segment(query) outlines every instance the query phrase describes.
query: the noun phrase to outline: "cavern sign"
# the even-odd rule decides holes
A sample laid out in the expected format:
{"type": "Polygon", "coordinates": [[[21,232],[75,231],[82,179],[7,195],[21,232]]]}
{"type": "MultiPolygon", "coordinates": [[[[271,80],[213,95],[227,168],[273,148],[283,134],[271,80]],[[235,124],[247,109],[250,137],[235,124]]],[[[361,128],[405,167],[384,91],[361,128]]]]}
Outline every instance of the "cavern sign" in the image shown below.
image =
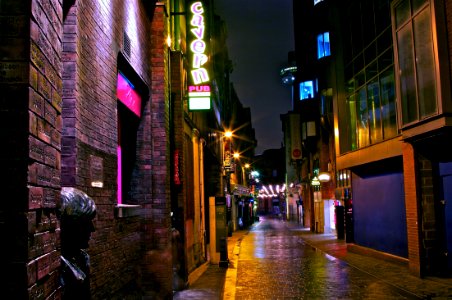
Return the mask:
{"type": "Polygon", "coordinates": [[[211,93],[209,84],[210,80],[206,65],[209,59],[206,53],[207,47],[205,36],[206,29],[204,19],[205,17],[203,3],[199,1],[191,3],[190,8],[191,17],[189,21],[189,25],[191,34],[191,40],[189,46],[190,58],[190,84],[188,88],[189,108],[191,110],[201,110],[210,109],[210,99],[211,93]]]}

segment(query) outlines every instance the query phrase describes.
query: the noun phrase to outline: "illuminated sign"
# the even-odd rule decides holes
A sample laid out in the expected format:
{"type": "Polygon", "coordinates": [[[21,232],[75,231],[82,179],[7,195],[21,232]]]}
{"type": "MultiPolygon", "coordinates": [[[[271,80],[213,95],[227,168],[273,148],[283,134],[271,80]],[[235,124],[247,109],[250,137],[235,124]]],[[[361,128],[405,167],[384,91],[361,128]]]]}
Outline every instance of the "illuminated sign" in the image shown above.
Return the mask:
{"type": "Polygon", "coordinates": [[[206,50],[206,43],[204,40],[205,27],[204,20],[204,10],[202,2],[198,1],[193,3],[190,8],[191,13],[193,14],[190,23],[191,27],[191,31],[195,38],[190,44],[190,49],[192,53],[191,72],[192,80],[195,85],[201,84],[210,81],[209,76],[207,70],[203,66],[208,62],[208,56],[205,54],[206,50]]]}
{"type": "Polygon", "coordinates": [[[202,1],[196,1],[190,5],[191,16],[190,23],[190,30],[192,34],[192,39],[190,43],[189,50],[191,54],[191,60],[190,65],[191,71],[190,84],[188,88],[188,106],[189,110],[207,110],[211,108],[211,90],[209,85],[207,84],[210,80],[208,72],[206,68],[206,64],[208,61],[208,57],[206,53],[207,45],[204,39],[204,37],[206,30],[204,19],[204,9],[202,1]]]}
{"type": "Polygon", "coordinates": [[[188,87],[189,109],[190,110],[202,110],[209,109],[211,108],[211,104],[210,100],[211,92],[210,87],[211,86],[207,85],[193,86],[193,85],[188,87]]]}
{"type": "Polygon", "coordinates": [[[232,169],[233,158],[232,156],[231,141],[228,139],[224,139],[224,141],[223,148],[224,146],[223,153],[223,165],[226,171],[231,171],[232,169]]]}

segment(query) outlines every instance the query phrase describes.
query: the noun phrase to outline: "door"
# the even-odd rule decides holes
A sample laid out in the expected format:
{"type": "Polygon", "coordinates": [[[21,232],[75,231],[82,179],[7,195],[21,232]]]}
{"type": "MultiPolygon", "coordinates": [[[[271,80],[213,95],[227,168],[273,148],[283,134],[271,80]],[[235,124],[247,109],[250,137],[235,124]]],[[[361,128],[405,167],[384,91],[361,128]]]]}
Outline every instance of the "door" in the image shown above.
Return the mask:
{"type": "Polygon", "coordinates": [[[443,207],[444,227],[443,229],[445,234],[444,235],[445,240],[443,244],[445,246],[447,265],[447,273],[452,276],[452,162],[449,163],[440,163],[440,174],[442,186],[441,192],[442,190],[441,206],[443,207]]]}

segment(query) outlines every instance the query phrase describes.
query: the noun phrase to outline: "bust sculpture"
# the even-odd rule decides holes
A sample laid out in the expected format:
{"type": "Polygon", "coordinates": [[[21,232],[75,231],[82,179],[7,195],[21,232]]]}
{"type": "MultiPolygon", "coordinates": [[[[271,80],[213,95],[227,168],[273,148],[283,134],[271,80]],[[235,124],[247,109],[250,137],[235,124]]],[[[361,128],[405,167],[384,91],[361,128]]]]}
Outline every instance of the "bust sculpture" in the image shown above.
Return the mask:
{"type": "Polygon", "coordinates": [[[62,299],[90,299],[90,292],[89,269],[90,267],[89,256],[84,249],[88,248],[88,243],[92,233],[95,229],[93,224],[93,220],[96,214],[96,207],[94,201],[85,193],[77,189],[69,187],[63,187],[61,191],[60,223],[61,235],[61,271],[62,299]]]}

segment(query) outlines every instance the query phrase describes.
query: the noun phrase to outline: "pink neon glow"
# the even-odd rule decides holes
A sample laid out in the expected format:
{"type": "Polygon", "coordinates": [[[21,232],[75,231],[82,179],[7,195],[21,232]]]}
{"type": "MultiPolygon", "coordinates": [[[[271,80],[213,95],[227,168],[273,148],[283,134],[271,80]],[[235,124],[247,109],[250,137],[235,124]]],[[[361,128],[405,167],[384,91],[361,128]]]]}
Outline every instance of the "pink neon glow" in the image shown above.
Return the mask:
{"type": "Polygon", "coordinates": [[[203,39],[205,28],[202,24],[201,26],[200,26],[196,28],[191,29],[191,30],[195,36],[195,37],[199,39],[203,39]]]}
{"type": "Polygon", "coordinates": [[[193,86],[192,85],[188,87],[188,91],[191,92],[210,92],[210,87],[209,85],[193,86]]]}
{"type": "Polygon", "coordinates": [[[117,169],[118,167],[117,174],[117,202],[118,204],[122,204],[122,153],[120,145],[118,145],[117,150],[117,169]]]}
{"type": "Polygon", "coordinates": [[[196,2],[194,3],[193,3],[191,7],[191,11],[195,14],[202,14],[204,12],[202,4],[202,2],[196,2]]]}
{"type": "Polygon", "coordinates": [[[199,68],[201,69],[196,69],[191,71],[192,75],[193,81],[195,84],[198,84],[209,81],[209,77],[206,69],[204,68],[199,68]]]}
{"type": "Polygon", "coordinates": [[[133,89],[133,87],[122,74],[118,73],[117,86],[117,98],[139,117],[141,116],[141,98],[139,94],[133,89]]]}
{"type": "Polygon", "coordinates": [[[207,55],[203,54],[199,54],[195,53],[193,56],[193,67],[195,68],[199,68],[204,64],[206,63],[208,59],[207,55]]]}
{"type": "Polygon", "coordinates": [[[192,42],[190,48],[192,51],[192,52],[200,54],[204,53],[206,49],[206,44],[203,40],[197,39],[192,42]]]}

